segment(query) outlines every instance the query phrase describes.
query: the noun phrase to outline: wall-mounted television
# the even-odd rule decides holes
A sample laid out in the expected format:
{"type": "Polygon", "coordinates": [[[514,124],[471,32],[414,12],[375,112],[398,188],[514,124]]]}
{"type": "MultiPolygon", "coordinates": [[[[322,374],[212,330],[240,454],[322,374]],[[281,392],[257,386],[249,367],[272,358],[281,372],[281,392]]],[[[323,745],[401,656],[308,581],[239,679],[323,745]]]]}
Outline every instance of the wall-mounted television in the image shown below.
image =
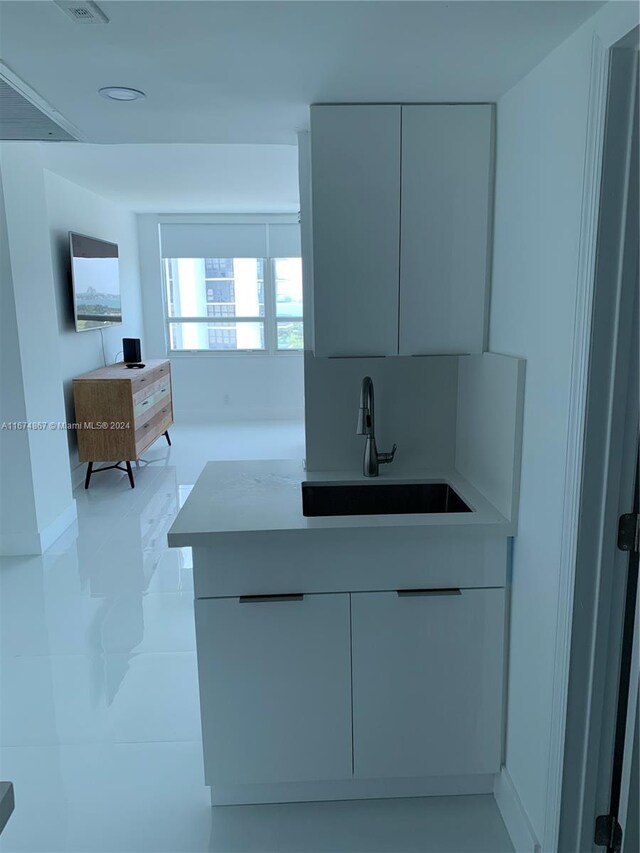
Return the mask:
{"type": "Polygon", "coordinates": [[[76,331],[98,329],[122,323],[118,248],[117,244],[70,232],[71,270],[74,318],[76,331]]]}

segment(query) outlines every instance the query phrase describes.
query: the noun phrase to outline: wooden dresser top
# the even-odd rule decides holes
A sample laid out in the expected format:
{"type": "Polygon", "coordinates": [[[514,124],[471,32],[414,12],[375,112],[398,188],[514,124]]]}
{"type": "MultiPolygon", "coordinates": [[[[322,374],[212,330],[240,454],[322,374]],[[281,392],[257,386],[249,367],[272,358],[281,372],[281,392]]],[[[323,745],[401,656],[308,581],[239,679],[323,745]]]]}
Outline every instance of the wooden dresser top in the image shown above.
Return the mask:
{"type": "Polygon", "coordinates": [[[167,359],[150,359],[145,362],[145,367],[141,369],[127,368],[124,362],[120,362],[101,368],[92,371],[75,378],[74,382],[86,380],[112,380],[116,379],[121,380],[134,380],[149,373],[161,366],[169,363],[167,359]]]}

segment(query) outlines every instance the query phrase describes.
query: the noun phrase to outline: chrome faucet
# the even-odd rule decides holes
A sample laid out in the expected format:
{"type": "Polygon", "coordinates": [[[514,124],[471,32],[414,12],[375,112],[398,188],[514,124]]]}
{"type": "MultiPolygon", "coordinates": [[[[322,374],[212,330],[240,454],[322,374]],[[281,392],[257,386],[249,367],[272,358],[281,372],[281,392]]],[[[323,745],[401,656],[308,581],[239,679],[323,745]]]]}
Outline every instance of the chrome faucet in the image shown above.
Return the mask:
{"type": "Polygon", "coordinates": [[[369,477],[377,477],[379,470],[379,464],[392,463],[397,447],[395,442],[390,453],[379,453],[376,448],[374,418],[374,390],[373,381],[368,375],[362,380],[357,430],[357,434],[366,436],[366,441],[363,460],[363,475],[369,477]]]}

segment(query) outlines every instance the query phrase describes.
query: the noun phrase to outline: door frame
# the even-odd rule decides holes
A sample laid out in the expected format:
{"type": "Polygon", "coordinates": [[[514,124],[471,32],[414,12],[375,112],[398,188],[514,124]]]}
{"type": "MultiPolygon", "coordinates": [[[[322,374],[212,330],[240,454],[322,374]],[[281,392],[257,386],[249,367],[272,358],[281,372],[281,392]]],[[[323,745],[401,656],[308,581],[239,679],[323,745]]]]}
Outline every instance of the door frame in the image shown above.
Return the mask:
{"type": "MultiPolygon", "coordinates": [[[[602,192],[607,138],[605,133],[612,75],[617,73],[614,61],[621,50],[632,50],[638,27],[607,45],[597,34],[593,41],[578,277],[578,287],[570,396],[570,418],[562,527],[562,542],[553,695],[553,712],[547,783],[547,804],[543,843],[544,851],[592,849],[593,825],[586,803],[593,797],[596,785],[592,760],[603,717],[603,696],[596,693],[605,676],[606,663],[595,640],[607,636],[611,626],[611,588],[608,603],[601,595],[600,560],[594,559],[586,570],[581,559],[586,543],[587,525],[579,523],[590,514],[592,532],[605,533],[605,515],[611,516],[611,501],[602,501],[602,487],[616,488],[610,473],[618,469],[616,503],[621,491],[632,489],[633,481],[622,483],[619,469],[628,447],[601,442],[601,454],[595,462],[591,452],[588,469],[585,465],[587,438],[600,428],[609,439],[613,415],[619,420],[627,395],[628,383],[615,380],[615,361],[630,344],[631,312],[627,309],[627,322],[615,323],[608,341],[598,337],[596,309],[621,317],[619,299],[622,292],[622,266],[613,272],[617,287],[606,288],[599,273],[602,204],[618,204],[618,214],[626,200],[605,197],[602,192]],[[596,413],[589,407],[591,370],[600,370],[598,380],[607,384],[606,404],[596,413]],[[588,474],[601,462],[600,493],[588,474]],[[564,845],[572,827],[580,833],[580,842],[564,845]],[[582,673],[583,696],[576,695],[577,674],[582,673]],[[580,574],[575,573],[580,558],[580,574]],[[585,603],[585,591],[590,600],[585,603]]],[[[631,147],[630,133],[631,121],[627,113],[627,145],[631,147]]],[[[621,241],[624,223],[621,219],[617,234],[621,241]]],[[[637,67],[631,73],[635,87],[637,67]]],[[[630,162],[627,150],[627,178],[630,162]]],[[[637,441],[637,408],[635,416],[637,441]]]]}

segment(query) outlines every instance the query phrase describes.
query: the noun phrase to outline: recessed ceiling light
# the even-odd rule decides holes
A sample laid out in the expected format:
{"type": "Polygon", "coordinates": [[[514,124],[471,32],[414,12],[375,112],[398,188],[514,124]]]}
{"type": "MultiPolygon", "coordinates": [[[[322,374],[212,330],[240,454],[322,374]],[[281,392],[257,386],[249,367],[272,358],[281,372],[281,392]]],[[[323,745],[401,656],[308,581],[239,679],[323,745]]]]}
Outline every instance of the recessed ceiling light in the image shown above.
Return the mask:
{"type": "Polygon", "coordinates": [[[147,96],[143,92],[135,89],[123,87],[104,87],[99,90],[99,94],[103,97],[118,101],[131,101],[145,98],[147,96]]]}

